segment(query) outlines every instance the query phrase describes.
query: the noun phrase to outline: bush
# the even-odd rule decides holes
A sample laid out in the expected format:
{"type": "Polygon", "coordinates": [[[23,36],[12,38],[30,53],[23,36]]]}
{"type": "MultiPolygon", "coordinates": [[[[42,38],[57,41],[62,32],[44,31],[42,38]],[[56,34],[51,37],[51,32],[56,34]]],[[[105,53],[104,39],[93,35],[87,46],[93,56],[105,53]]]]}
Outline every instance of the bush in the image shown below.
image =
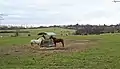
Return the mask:
{"type": "MultiPolygon", "coordinates": [[[[16,33],[16,31],[2,31],[0,33],[16,33]]],[[[31,33],[28,31],[17,31],[19,33],[31,33]]]]}
{"type": "Polygon", "coordinates": [[[28,36],[31,36],[29,33],[28,36]]]}

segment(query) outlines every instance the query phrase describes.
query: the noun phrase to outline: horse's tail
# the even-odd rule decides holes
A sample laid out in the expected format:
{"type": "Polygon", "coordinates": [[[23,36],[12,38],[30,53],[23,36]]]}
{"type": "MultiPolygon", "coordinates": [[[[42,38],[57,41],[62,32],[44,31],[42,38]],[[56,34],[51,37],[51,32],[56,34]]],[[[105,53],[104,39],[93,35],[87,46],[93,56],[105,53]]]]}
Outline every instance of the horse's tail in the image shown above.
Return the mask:
{"type": "Polygon", "coordinates": [[[33,43],[31,41],[31,46],[33,46],[33,43]]]}
{"type": "Polygon", "coordinates": [[[36,43],[35,39],[34,39],[30,41],[30,42],[32,46],[35,42],[36,43]]]}

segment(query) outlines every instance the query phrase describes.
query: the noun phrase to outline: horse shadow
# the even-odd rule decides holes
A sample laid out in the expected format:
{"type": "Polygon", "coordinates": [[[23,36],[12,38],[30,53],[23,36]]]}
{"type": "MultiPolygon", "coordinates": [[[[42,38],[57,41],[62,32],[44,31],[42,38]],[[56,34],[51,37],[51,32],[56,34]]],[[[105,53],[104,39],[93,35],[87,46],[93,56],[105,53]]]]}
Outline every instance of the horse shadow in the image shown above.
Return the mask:
{"type": "Polygon", "coordinates": [[[63,47],[65,48],[57,47],[59,48],[53,47],[47,47],[45,48],[40,48],[39,51],[48,51],[61,50],[68,50],[68,48],[63,47]]]}

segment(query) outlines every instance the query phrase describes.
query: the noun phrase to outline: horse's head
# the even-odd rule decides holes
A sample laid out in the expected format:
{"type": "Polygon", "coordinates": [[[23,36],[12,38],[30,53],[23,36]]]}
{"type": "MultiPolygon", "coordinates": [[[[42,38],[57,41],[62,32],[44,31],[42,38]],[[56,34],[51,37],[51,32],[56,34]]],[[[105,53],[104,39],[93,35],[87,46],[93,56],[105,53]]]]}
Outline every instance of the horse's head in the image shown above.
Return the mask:
{"type": "Polygon", "coordinates": [[[53,37],[54,36],[50,36],[49,39],[52,39],[53,37]]]}
{"type": "Polygon", "coordinates": [[[57,38],[54,37],[52,36],[51,35],[49,39],[53,39],[53,40],[57,38]]]}

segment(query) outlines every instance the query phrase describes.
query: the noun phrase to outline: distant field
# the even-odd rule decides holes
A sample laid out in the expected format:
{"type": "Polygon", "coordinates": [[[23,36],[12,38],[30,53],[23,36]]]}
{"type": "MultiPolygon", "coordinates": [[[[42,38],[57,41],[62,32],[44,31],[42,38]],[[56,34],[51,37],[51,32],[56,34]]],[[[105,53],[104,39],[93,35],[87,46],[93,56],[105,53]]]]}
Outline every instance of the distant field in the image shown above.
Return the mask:
{"type": "MultiPolygon", "coordinates": [[[[22,69],[20,68],[29,69],[120,69],[120,34],[111,34],[95,35],[81,36],[77,36],[73,35],[60,37],[58,34],[58,36],[59,38],[63,38],[65,41],[65,48],[58,50],[43,50],[45,51],[40,50],[38,46],[33,46],[35,47],[30,46],[29,41],[37,37],[36,33],[43,31],[52,31],[56,32],[54,33],[60,34],[60,28],[58,28],[54,31],[54,27],[50,29],[30,29],[31,33],[34,36],[28,37],[28,36],[10,37],[6,37],[0,38],[0,68],[3,69],[22,69]]],[[[75,30],[70,30],[71,32],[75,30]]]]}
{"type": "MultiPolygon", "coordinates": [[[[54,32],[58,35],[60,35],[62,29],[62,31],[70,31],[71,35],[74,31],[75,33],[75,30],[66,29],[58,28],[42,28],[38,29],[19,29],[22,31],[30,31],[30,34],[33,36],[38,36],[36,35],[40,32],[54,32]]],[[[15,33],[3,33],[1,34],[0,32],[0,35],[5,36],[15,35],[13,34],[15,33]]],[[[20,33],[20,36],[24,36],[22,35],[26,36],[29,34],[24,33],[20,33]]],[[[4,31],[5,30],[0,30],[0,31],[4,31]]],[[[64,32],[65,35],[67,32],[64,32]]],[[[8,30],[6,31],[10,31],[12,30],[8,30]]],[[[15,31],[14,29],[13,31],[15,31]]]]}

